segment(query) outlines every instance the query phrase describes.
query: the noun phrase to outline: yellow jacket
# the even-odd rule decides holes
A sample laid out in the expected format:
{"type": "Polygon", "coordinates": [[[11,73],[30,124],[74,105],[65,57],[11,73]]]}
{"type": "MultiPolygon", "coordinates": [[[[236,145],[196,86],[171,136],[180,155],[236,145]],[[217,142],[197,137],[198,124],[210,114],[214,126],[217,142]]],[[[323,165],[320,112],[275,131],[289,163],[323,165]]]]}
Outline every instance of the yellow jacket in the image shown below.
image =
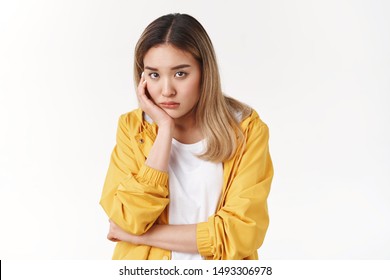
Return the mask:
{"type": "MultiPolygon", "coordinates": [[[[197,244],[199,253],[207,259],[232,259],[236,260],[245,259],[258,259],[257,250],[263,242],[269,223],[267,200],[273,175],[273,168],[268,147],[269,134],[267,125],[261,121],[257,113],[253,111],[251,115],[240,123],[246,139],[246,147],[243,153],[238,152],[232,159],[223,163],[224,179],[222,194],[215,214],[209,217],[208,221],[197,224],[197,244]]],[[[109,218],[127,232],[137,235],[145,233],[154,223],[163,224],[168,224],[169,195],[168,190],[168,174],[151,168],[145,165],[145,161],[156,137],[157,129],[156,124],[151,124],[144,120],[141,108],[121,116],[118,125],[116,145],[113,151],[100,202],[109,218]]],[[[163,249],[142,245],[135,245],[125,242],[118,242],[113,255],[113,259],[132,259],[143,260],[170,259],[171,252],[163,249]]]]}

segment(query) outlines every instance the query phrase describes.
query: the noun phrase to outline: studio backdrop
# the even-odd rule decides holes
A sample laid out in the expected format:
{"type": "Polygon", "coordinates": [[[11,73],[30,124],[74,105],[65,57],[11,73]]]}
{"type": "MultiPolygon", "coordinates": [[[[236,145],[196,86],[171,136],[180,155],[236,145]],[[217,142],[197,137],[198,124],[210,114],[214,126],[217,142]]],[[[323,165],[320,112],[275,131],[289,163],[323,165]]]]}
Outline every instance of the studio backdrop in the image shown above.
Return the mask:
{"type": "Polygon", "coordinates": [[[270,148],[275,170],[269,201],[270,226],[258,256],[263,259],[390,259],[390,23],[390,1],[361,1],[344,0],[316,1],[304,0],[224,1],[220,0],[174,1],[114,1],[102,0],[52,1],[2,0],[0,7],[0,259],[111,259],[114,244],[107,240],[108,220],[99,203],[101,193],[115,139],[118,117],[137,107],[132,75],[133,52],[136,41],[147,24],[159,16],[173,12],[187,13],[197,18],[209,33],[216,50],[224,92],[252,106],[270,129],[270,148]]]}

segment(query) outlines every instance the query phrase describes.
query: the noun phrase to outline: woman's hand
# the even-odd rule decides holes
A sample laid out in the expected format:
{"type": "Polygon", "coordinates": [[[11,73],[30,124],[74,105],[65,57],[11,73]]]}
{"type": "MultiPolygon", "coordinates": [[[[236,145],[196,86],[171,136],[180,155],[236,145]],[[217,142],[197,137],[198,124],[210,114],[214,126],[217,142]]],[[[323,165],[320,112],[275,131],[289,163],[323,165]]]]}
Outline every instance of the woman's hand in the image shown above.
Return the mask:
{"type": "Polygon", "coordinates": [[[166,127],[170,129],[174,128],[174,122],[172,118],[162,109],[155,104],[146,94],[147,86],[147,82],[143,71],[137,90],[137,96],[140,108],[149,116],[153,119],[153,121],[157,124],[159,128],[166,127]]]}
{"type": "Polygon", "coordinates": [[[139,244],[139,236],[130,234],[126,232],[117,225],[111,220],[109,220],[110,226],[108,236],[107,234],[107,239],[114,242],[123,241],[135,244],[139,244]]]}

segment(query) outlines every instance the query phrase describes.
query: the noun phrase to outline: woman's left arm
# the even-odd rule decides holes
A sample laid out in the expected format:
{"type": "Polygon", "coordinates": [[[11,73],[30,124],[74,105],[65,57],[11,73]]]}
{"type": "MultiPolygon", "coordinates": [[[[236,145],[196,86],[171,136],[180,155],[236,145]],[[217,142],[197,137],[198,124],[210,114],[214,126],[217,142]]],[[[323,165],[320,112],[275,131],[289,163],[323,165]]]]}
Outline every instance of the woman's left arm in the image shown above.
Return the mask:
{"type": "Polygon", "coordinates": [[[147,245],[173,251],[191,253],[198,253],[196,238],[196,224],[188,225],[153,225],[148,231],[142,235],[133,235],[124,231],[110,219],[110,229],[107,238],[112,241],[116,242],[119,241],[123,241],[138,245],[147,245]]]}
{"type": "Polygon", "coordinates": [[[243,259],[252,256],[263,243],[269,223],[267,200],[274,172],[268,146],[269,134],[268,128],[266,124],[262,122],[256,112],[251,113],[253,114],[243,123],[248,123],[243,127],[246,140],[245,148],[242,155],[227,163],[227,165],[233,165],[228,184],[226,194],[223,198],[223,204],[221,208],[205,222],[197,224],[197,240],[198,250],[201,255],[208,258],[217,260],[224,259],[228,259],[232,260],[243,259]]]}

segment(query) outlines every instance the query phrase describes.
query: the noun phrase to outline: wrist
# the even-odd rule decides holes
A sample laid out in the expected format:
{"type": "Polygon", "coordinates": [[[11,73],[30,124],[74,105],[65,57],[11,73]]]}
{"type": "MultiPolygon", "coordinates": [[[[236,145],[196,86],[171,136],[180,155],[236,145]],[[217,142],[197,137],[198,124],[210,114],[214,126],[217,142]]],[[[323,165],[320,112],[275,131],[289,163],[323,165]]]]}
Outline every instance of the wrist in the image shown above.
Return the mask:
{"type": "Polygon", "coordinates": [[[131,243],[137,245],[149,245],[148,242],[149,237],[150,233],[150,232],[153,228],[153,227],[146,232],[141,235],[134,235],[132,240],[131,243]]]}
{"type": "Polygon", "coordinates": [[[159,124],[158,127],[158,134],[163,133],[167,135],[169,135],[173,137],[173,133],[174,129],[175,126],[173,121],[170,121],[166,122],[162,123],[164,124],[159,124]]]}
{"type": "Polygon", "coordinates": [[[143,236],[145,235],[134,235],[130,243],[134,244],[135,245],[145,245],[145,243],[144,240],[143,242],[144,238],[143,236]]]}

